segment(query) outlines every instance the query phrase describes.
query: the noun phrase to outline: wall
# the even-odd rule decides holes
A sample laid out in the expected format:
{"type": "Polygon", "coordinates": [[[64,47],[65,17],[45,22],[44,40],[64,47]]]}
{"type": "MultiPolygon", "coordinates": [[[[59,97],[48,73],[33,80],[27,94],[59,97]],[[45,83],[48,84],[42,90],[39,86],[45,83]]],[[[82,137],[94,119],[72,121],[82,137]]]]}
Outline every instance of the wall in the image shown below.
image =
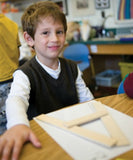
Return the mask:
{"type": "MultiPolygon", "coordinates": [[[[67,0],[68,15],[66,16],[68,21],[80,21],[84,19],[90,20],[89,21],[91,26],[101,26],[103,22],[103,17],[102,19],[101,12],[103,11],[105,12],[105,16],[109,18],[107,18],[105,24],[105,28],[111,28],[128,27],[133,26],[133,20],[128,22],[116,22],[115,18],[117,5],[119,0],[110,0],[110,8],[102,10],[95,9],[95,4],[94,4],[95,0],[90,0],[91,5],[93,5],[92,7],[94,7],[94,12],[95,13],[86,15],[88,13],[80,14],[75,16],[76,11],[74,9],[75,0],[67,0]]],[[[13,20],[18,23],[19,26],[21,26],[21,17],[23,13],[22,11],[18,13],[10,13],[6,14],[7,16],[13,20]]],[[[25,8],[30,4],[38,0],[28,0],[28,2],[25,0],[18,2],[19,6],[25,8]]],[[[84,13],[84,10],[83,11],[84,13]]]]}
{"type": "MultiPolygon", "coordinates": [[[[114,28],[125,27],[129,26],[127,27],[133,26],[133,20],[129,22],[116,22],[115,18],[116,16],[117,5],[119,4],[119,0],[110,0],[110,8],[102,10],[96,9],[95,9],[94,14],[93,14],[86,16],[80,16],[80,15],[79,13],[79,17],[77,17],[73,16],[73,7],[72,2],[76,0],[71,1],[73,0],[67,0],[68,2],[68,13],[69,13],[67,17],[68,21],[74,21],[72,20],[79,21],[84,19],[88,19],[92,27],[93,26],[100,26],[102,24],[103,20],[102,15],[101,17],[101,12],[103,11],[105,12],[105,16],[108,17],[105,23],[105,27],[108,28],[114,28]]],[[[96,0],[90,0],[94,2],[96,0]]],[[[95,4],[94,7],[95,8],[95,4]]]]}
{"type": "Polygon", "coordinates": [[[11,1],[11,5],[14,5],[14,7],[18,7],[20,11],[15,13],[9,12],[11,13],[6,13],[6,16],[13,20],[14,21],[20,26],[21,26],[21,17],[23,13],[23,10],[24,12],[25,8],[28,8],[26,7],[33,3],[37,1],[38,0],[27,0],[29,1],[25,0],[18,0],[13,3],[11,1]]]}

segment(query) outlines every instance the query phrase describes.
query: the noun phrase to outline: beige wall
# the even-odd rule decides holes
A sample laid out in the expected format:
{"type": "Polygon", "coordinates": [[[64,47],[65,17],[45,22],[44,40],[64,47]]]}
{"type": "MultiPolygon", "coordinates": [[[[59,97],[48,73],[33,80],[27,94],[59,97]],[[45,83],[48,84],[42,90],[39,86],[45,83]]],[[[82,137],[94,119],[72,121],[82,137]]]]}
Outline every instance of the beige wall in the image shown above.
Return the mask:
{"type": "MultiPolygon", "coordinates": [[[[90,3],[91,1],[90,6],[91,10],[93,10],[93,13],[90,13],[90,11],[81,10],[84,12],[79,12],[79,15],[78,13],[74,6],[76,0],[67,0],[68,15],[66,16],[68,21],[80,21],[84,19],[87,19],[89,22],[91,26],[100,26],[102,24],[103,20],[103,18],[101,16],[101,11],[105,11],[105,16],[109,17],[106,19],[105,26],[107,28],[113,28],[124,27],[128,27],[133,26],[133,20],[129,22],[130,21],[122,22],[116,22],[115,18],[116,14],[116,10],[118,3],[119,0],[110,0],[110,8],[102,10],[95,9],[95,0],[88,0],[90,3]]],[[[7,16],[13,20],[18,23],[19,26],[21,26],[21,16],[23,13],[22,11],[18,13],[8,13],[7,16]]],[[[39,0],[20,0],[15,2],[19,4],[20,7],[22,4],[23,8],[26,8],[29,4],[33,3],[39,0]]]]}

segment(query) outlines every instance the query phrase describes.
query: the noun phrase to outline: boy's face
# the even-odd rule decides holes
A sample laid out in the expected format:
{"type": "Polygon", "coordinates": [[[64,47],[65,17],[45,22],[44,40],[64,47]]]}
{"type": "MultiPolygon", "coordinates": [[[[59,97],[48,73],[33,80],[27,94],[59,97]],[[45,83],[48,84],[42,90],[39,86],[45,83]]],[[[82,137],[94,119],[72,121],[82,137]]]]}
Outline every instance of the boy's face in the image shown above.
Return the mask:
{"type": "Polygon", "coordinates": [[[60,23],[53,21],[54,20],[50,17],[43,19],[42,20],[37,26],[36,31],[34,37],[34,41],[32,38],[32,43],[28,44],[31,46],[31,45],[34,46],[35,51],[37,55],[37,56],[41,62],[52,59],[56,59],[60,53],[63,47],[65,42],[65,38],[66,34],[65,34],[63,25],[60,23]]]}

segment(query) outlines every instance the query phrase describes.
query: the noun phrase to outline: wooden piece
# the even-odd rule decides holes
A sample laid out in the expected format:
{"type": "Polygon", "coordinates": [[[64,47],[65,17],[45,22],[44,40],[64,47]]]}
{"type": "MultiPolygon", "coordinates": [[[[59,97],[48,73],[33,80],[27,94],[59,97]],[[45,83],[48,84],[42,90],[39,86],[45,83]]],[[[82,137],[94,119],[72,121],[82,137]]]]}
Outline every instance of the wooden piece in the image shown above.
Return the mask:
{"type": "MultiPolygon", "coordinates": [[[[110,114],[108,113],[109,114],[103,117],[101,117],[101,119],[106,128],[110,134],[110,136],[116,139],[117,140],[117,144],[115,145],[120,146],[125,145],[129,145],[129,141],[127,139],[124,134],[119,127],[110,114]]],[[[104,105],[100,102],[96,103],[93,103],[93,105],[97,111],[99,111],[101,107],[102,108],[104,107],[105,109],[104,105]]]]}
{"type": "Polygon", "coordinates": [[[45,114],[42,114],[38,116],[35,118],[41,121],[45,122],[49,124],[51,124],[55,126],[57,126],[64,129],[67,128],[63,125],[64,121],[59,120],[53,117],[49,116],[45,114]]]}
{"type": "Polygon", "coordinates": [[[101,102],[94,101],[90,104],[92,104],[96,110],[97,111],[93,113],[86,116],[81,117],[67,122],[62,121],[57,119],[53,117],[48,116],[44,114],[37,117],[37,119],[53,125],[62,129],[64,129],[78,135],[103,145],[111,147],[111,146],[116,145],[120,146],[125,145],[129,145],[129,143],[127,139],[121,130],[113,119],[109,114],[104,106],[101,102]],[[108,137],[104,135],[102,135],[93,131],[77,126],[97,119],[100,118],[102,118],[101,119],[111,136],[112,137],[108,137]]]}
{"type": "Polygon", "coordinates": [[[96,132],[86,129],[82,127],[75,126],[69,129],[69,130],[76,134],[78,134],[78,135],[90,140],[91,141],[98,143],[102,145],[104,145],[108,147],[111,147],[115,145],[117,141],[115,140],[117,139],[112,138],[96,132]]]}
{"type": "Polygon", "coordinates": [[[101,118],[101,119],[109,133],[111,134],[109,135],[117,140],[117,144],[115,145],[120,146],[125,145],[129,145],[129,142],[119,127],[112,117],[109,115],[107,115],[101,118]]]}
{"type": "MultiPolygon", "coordinates": [[[[119,146],[125,145],[129,145],[129,142],[127,138],[126,138],[124,134],[119,127],[110,114],[108,113],[109,114],[103,117],[101,117],[101,119],[103,123],[108,131],[111,137],[115,138],[117,141],[116,145],[119,146]]],[[[101,107],[102,108],[104,107],[105,108],[103,104],[100,102],[96,103],[93,103],[93,105],[97,111],[99,111],[101,107]]]]}
{"type": "Polygon", "coordinates": [[[43,114],[35,118],[49,124],[53,125],[60,128],[73,133],[79,136],[83,137],[99,144],[103,145],[107,147],[111,147],[115,145],[116,144],[116,140],[113,138],[111,138],[107,136],[97,133],[93,131],[87,130],[89,129],[84,129],[84,128],[76,126],[69,128],[65,127],[63,124],[64,122],[53,117],[48,116],[48,115],[43,114]]]}
{"type": "Polygon", "coordinates": [[[72,127],[76,125],[80,125],[94,120],[98,119],[103,116],[107,115],[109,113],[105,110],[100,110],[96,112],[85,116],[81,117],[77,119],[72,120],[64,123],[65,126],[68,127],[72,127]]]}
{"type": "Polygon", "coordinates": [[[94,108],[95,108],[97,112],[103,110],[105,110],[108,114],[108,112],[104,106],[104,104],[103,104],[99,101],[94,101],[92,104],[94,108]]]}

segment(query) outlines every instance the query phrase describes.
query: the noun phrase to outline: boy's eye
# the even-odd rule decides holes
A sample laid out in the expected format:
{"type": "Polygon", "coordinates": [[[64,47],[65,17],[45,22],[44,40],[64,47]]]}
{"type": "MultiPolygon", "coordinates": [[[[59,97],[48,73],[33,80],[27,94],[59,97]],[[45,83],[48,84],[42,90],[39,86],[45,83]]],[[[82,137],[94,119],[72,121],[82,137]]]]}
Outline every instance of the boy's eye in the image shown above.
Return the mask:
{"type": "Polygon", "coordinates": [[[64,31],[60,30],[61,31],[57,31],[57,34],[64,34],[64,31]]]}
{"type": "Polygon", "coordinates": [[[50,32],[46,31],[42,33],[44,34],[45,35],[46,35],[50,32]]]}

